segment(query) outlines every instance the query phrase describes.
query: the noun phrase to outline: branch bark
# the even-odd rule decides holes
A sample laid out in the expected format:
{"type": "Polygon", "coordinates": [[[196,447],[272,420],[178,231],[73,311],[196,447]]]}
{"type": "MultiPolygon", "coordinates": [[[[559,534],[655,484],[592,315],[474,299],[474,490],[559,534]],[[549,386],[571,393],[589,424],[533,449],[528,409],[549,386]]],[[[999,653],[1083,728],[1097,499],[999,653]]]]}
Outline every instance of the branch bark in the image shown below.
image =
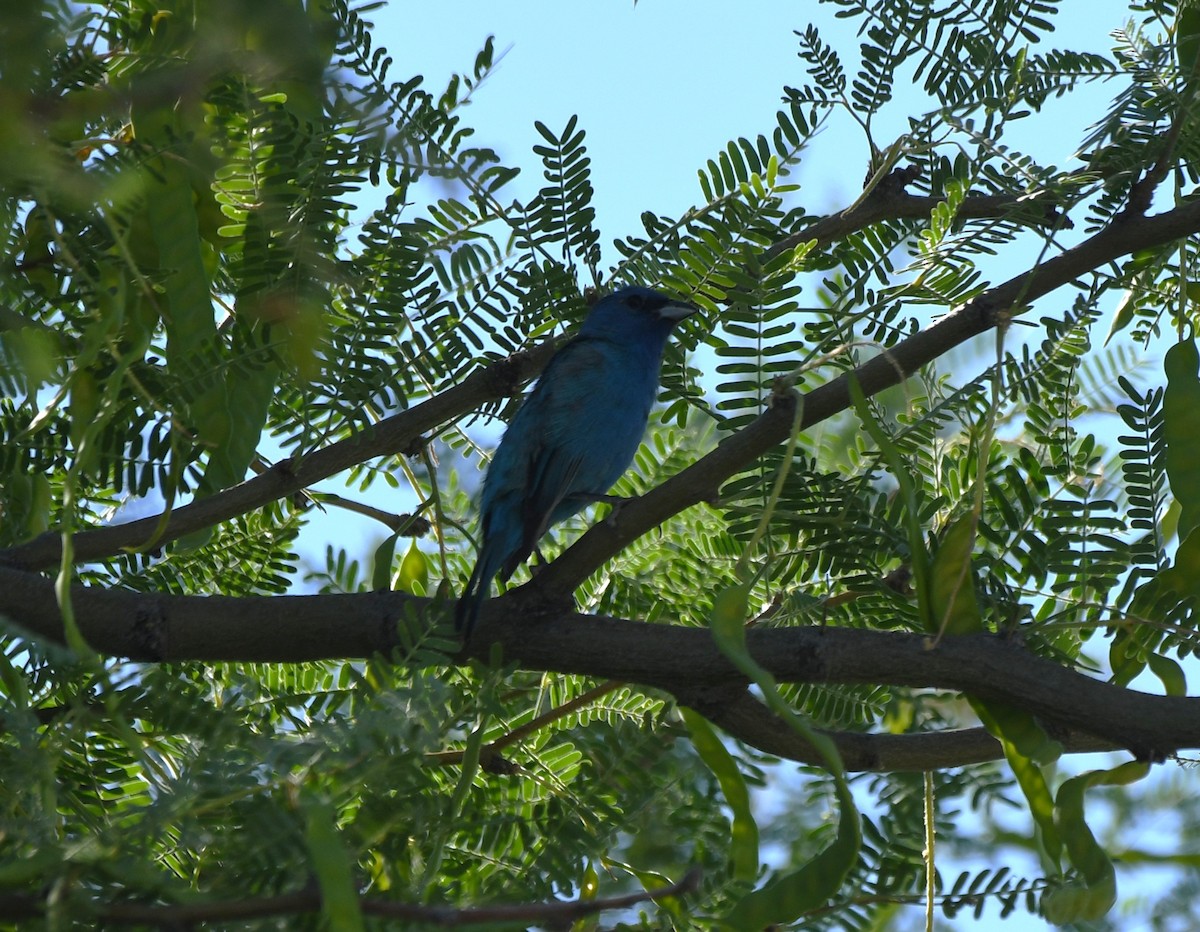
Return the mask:
{"type": "MultiPolygon", "coordinates": [[[[945,198],[909,194],[902,189],[910,178],[904,169],[898,169],[859,204],[849,209],[825,217],[795,234],[785,237],[766,250],[763,259],[767,260],[812,240],[820,247],[880,221],[906,219],[919,220],[928,219],[933,210],[945,198]]],[[[963,198],[956,215],[963,220],[1012,218],[1033,224],[1049,226],[1059,222],[1069,229],[1071,225],[1058,210],[1058,206],[1050,195],[1040,192],[1022,198],[982,195],[971,195],[963,198]]]]}
{"type": "MultiPolygon", "coordinates": [[[[1002,759],[1003,752],[999,742],[981,726],[917,733],[892,734],[820,731],[834,742],[847,769],[853,771],[893,772],[937,770],[1002,759]]],[[[746,689],[722,703],[700,698],[695,709],[729,734],[746,744],[773,755],[819,767],[827,766],[821,754],[746,689]]],[[[1061,742],[1066,753],[1076,753],[1120,750],[1116,743],[1073,729],[1051,728],[1052,736],[1061,742]]],[[[686,704],[686,691],[676,697],[686,704]]]]}
{"type": "MultiPolygon", "coordinates": [[[[984,634],[944,638],[935,647],[925,635],[829,628],[772,628],[757,626],[747,631],[747,642],[756,660],[781,682],[875,684],[954,690],[988,700],[1002,700],[1037,715],[1070,751],[1124,748],[1141,757],[1158,758],[1182,748],[1200,748],[1200,698],[1152,695],[1103,683],[1040,657],[1011,639],[984,634]]],[[[92,646],[104,654],[154,662],[231,661],[283,663],[393,655],[398,647],[396,619],[416,618],[419,624],[449,623],[448,612],[440,605],[401,593],[265,597],[173,596],[73,587],[72,602],[82,632],[92,646]]],[[[753,706],[743,677],[718,650],[707,630],[561,612],[530,616],[510,594],[489,603],[470,643],[444,662],[494,661],[495,655],[523,669],[585,675],[665,690],[744,740],[768,752],[808,762],[814,758],[784,725],[753,706]]],[[[850,769],[928,769],[960,765],[1000,755],[979,730],[909,736],[837,734],[836,738],[850,769]]],[[[0,567],[0,612],[39,637],[64,641],[61,618],[51,582],[33,574],[0,567]]]]}

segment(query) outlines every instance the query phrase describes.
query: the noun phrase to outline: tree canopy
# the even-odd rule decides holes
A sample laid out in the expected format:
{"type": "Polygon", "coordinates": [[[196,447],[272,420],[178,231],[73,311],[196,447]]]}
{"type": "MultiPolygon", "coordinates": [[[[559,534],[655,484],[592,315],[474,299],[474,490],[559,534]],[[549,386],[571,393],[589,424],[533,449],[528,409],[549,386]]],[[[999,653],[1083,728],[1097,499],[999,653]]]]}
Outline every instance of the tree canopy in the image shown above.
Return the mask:
{"type": "Polygon", "coordinates": [[[528,132],[543,175],[535,197],[514,197],[515,167],[475,139],[463,106],[474,93],[504,94],[491,41],[444,87],[431,87],[393,60],[368,21],[377,4],[335,0],[34,0],[0,7],[0,695],[0,922],[69,927],[375,928],[468,925],[492,928],[870,928],[975,912],[1102,928],[1112,921],[1122,863],[1174,867],[1157,901],[1120,905],[1164,925],[1195,920],[1197,803],[1179,777],[1181,753],[1200,746],[1200,699],[1187,697],[1186,668],[1200,641],[1200,385],[1193,247],[1200,246],[1200,9],[1163,0],[1134,3],[1108,51],[1053,49],[1056,0],[831,0],[859,30],[859,45],[841,48],[801,24],[795,84],[781,88],[777,120],[699,164],[696,204],[678,217],[643,213],[638,231],[598,230],[586,128],[576,119],[528,132]],[[487,603],[469,643],[454,637],[451,609],[473,560],[477,482],[499,424],[599,294],[631,282],[659,287],[700,305],[667,352],[660,403],[634,467],[612,491],[628,501],[589,509],[542,542],[547,562],[487,603]],[[795,182],[806,155],[837,120],[857,127],[860,195],[831,213],[795,182]],[[1043,164],[1012,137],[1097,84],[1109,93],[1068,166],[1043,164]],[[1116,830],[1160,806],[1178,821],[1162,844],[1138,848],[1116,830]],[[346,542],[329,516],[343,509],[377,520],[382,543],[346,542]],[[892,139],[901,81],[929,100],[892,139]],[[300,532],[327,535],[324,566],[300,566],[300,532]]]}

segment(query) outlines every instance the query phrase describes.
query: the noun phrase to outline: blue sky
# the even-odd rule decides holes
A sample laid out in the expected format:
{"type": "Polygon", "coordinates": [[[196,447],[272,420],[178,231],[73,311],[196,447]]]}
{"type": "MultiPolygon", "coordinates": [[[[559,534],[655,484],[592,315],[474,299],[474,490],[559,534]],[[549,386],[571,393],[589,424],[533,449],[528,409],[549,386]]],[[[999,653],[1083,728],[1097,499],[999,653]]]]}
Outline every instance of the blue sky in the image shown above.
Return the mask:
{"type": "MultiPolygon", "coordinates": [[[[576,113],[588,135],[600,228],[606,241],[641,229],[636,218],[646,209],[677,215],[700,199],[695,170],[733,138],[772,131],[784,84],[797,85],[807,80],[794,32],[814,23],[826,40],[843,52],[848,70],[855,62],[858,20],[837,19],[835,5],[755,0],[733,4],[701,0],[658,0],[589,2],[447,0],[437,3],[396,2],[372,14],[376,39],[394,55],[396,74],[423,73],[429,89],[437,93],[454,71],[470,72],[476,53],[490,34],[503,58],[464,112],[464,120],[477,129],[477,142],[494,147],[505,161],[528,167],[510,193],[532,195],[540,179],[529,147],[540,140],[532,125],[538,119],[557,131],[576,113]]],[[[860,192],[868,157],[863,137],[846,120],[836,124],[809,149],[797,177],[803,186],[800,198],[811,213],[847,206],[860,192]]],[[[1128,19],[1128,5],[1107,0],[1068,0],[1063,7],[1080,15],[1059,17],[1057,33],[1033,52],[1058,47],[1107,51],[1113,44],[1107,33],[1128,19]]],[[[1083,126],[1098,108],[1052,104],[1054,131],[1047,133],[1047,120],[1030,120],[1030,133],[1020,141],[1046,162],[1068,165],[1083,126]]],[[[878,142],[887,143],[904,128],[906,115],[927,109],[917,88],[897,87],[896,99],[883,116],[878,142]]],[[[1092,99],[1102,105],[1110,95],[1101,87],[1092,99]]]]}

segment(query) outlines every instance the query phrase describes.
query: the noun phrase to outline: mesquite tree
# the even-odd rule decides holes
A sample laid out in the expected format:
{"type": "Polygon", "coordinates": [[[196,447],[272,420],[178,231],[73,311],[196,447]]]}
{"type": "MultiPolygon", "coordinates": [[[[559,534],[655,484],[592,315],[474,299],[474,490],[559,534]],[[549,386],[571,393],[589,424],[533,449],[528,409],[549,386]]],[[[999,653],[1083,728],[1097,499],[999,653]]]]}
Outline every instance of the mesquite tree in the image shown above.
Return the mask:
{"type": "MultiPolygon", "coordinates": [[[[73,3],[29,0],[0,9],[0,385],[0,691],[0,922],[43,916],[58,926],[227,924],[563,926],[621,920],[642,928],[851,927],[879,922],[905,902],[933,910],[1037,911],[1055,923],[1102,919],[1117,899],[1113,855],[1145,856],[1116,837],[1097,840],[1086,801],[1106,799],[1119,825],[1159,805],[1173,809],[1181,846],[1200,813],[1170,775],[1181,750],[1200,746],[1200,699],[1187,698],[1183,660],[1196,648],[1200,506],[1200,400],[1192,249],[1200,243],[1199,13],[1166,0],[1137,3],[1109,53],[1052,50],[1054,0],[835,2],[860,28],[861,45],[838,49],[795,21],[800,59],[774,122],[701,163],[695,206],[677,218],[644,213],[640,231],[598,230],[583,126],[513,128],[544,164],[536,196],[514,200],[514,169],[473,139],[461,105],[493,67],[490,42],[467,71],[433,92],[394,63],[351,0],[115,0],[73,3]],[[666,356],[662,399],[617,507],[600,503],[543,542],[545,564],[487,603],[470,643],[456,640],[449,618],[472,558],[478,468],[518,395],[603,290],[636,281],[700,304],[666,356]],[[1066,168],[1016,149],[1010,129],[1045,118],[1048,103],[1100,82],[1110,95],[1066,168]],[[825,215],[793,181],[806,153],[836,121],[855,123],[860,146],[843,157],[866,181],[854,202],[825,215]],[[878,138],[899,81],[928,99],[898,138],[878,138]],[[379,521],[381,545],[346,540],[329,515],[345,508],[379,521]],[[325,534],[327,564],[299,568],[295,540],[325,534]],[[751,798],[757,786],[782,814],[768,821],[751,798]],[[988,863],[947,871],[969,849],[988,863]],[[1018,802],[1016,830],[993,810],[1018,802]]],[[[1163,917],[1195,914],[1184,879],[1151,906],[1163,917]]]]}

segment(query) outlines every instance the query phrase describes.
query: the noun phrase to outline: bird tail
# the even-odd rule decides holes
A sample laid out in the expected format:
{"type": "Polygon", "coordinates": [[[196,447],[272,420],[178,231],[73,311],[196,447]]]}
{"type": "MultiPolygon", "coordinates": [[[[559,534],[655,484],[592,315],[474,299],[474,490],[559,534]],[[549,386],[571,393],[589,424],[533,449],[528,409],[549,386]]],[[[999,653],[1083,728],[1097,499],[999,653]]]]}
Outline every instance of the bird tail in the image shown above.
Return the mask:
{"type": "Polygon", "coordinates": [[[491,581],[498,571],[498,558],[493,549],[485,545],[481,550],[474,569],[457,604],[455,614],[455,631],[462,634],[465,641],[469,639],[476,623],[481,606],[490,593],[491,581]]]}

